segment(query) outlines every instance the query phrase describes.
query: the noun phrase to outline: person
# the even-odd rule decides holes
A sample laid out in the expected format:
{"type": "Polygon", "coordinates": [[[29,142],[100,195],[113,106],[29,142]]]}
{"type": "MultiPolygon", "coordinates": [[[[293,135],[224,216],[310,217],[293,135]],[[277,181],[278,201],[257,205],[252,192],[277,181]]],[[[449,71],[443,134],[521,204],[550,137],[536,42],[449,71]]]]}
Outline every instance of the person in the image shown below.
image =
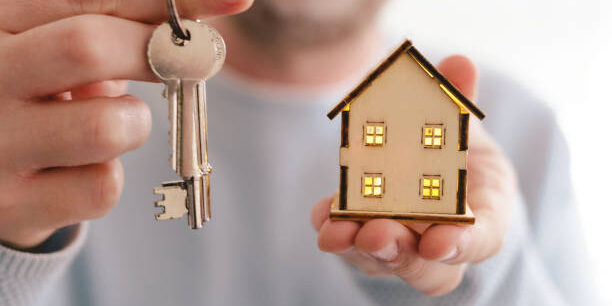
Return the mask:
{"type": "MultiPolygon", "coordinates": [[[[361,223],[328,220],[329,197],[337,187],[338,122],[330,122],[323,114],[386,53],[388,43],[375,21],[384,0],[335,1],[259,0],[246,13],[210,21],[226,38],[228,53],[225,70],[207,83],[210,157],[214,168],[212,179],[213,220],[200,231],[191,231],[183,221],[154,222],[151,188],[176,176],[167,165],[167,109],[159,94],[159,85],[133,84],[131,91],[139,96],[125,95],[126,80],[156,81],[145,58],[146,43],[155,25],[166,18],[165,1],[3,1],[0,6],[0,153],[0,305],[342,305],[589,305],[592,301],[568,173],[567,149],[550,111],[520,85],[503,76],[484,70],[478,93],[480,106],[488,116],[483,125],[472,121],[470,142],[468,202],[477,220],[474,226],[434,225],[404,225],[384,219],[361,223]]],[[[250,0],[178,0],[180,15],[194,19],[239,13],[251,6],[250,0]]],[[[470,98],[476,99],[477,69],[466,57],[452,55],[441,62],[438,68],[470,98]]]]}

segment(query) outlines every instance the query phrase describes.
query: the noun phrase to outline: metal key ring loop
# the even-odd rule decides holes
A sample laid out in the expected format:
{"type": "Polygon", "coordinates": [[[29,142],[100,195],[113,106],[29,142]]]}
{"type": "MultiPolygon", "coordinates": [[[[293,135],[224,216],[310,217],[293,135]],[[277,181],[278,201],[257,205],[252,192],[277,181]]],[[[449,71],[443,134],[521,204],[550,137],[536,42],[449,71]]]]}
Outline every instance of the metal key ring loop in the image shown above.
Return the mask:
{"type": "Polygon", "coordinates": [[[175,0],[167,0],[168,8],[170,17],[169,20],[169,24],[171,27],[175,36],[181,40],[190,40],[190,34],[188,30],[184,28],[182,24],[176,7],[175,0]]]}

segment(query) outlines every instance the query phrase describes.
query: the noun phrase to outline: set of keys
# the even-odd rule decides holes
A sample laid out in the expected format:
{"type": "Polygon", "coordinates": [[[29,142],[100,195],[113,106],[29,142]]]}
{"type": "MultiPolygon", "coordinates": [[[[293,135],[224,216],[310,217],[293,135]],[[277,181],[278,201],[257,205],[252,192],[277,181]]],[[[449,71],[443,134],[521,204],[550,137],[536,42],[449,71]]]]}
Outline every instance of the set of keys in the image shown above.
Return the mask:
{"type": "Polygon", "coordinates": [[[165,182],[159,187],[154,188],[154,193],[162,196],[161,200],[155,202],[155,206],[163,208],[162,212],[155,215],[157,220],[177,219],[187,214],[189,225],[192,229],[199,229],[211,218],[210,199],[210,174],[212,169],[208,161],[207,146],[206,103],[205,81],[216,74],[224,63],[226,51],[223,39],[214,28],[198,22],[185,19],[181,20],[171,10],[171,21],[160,25],[153,33],[148,44],[147,56],[152,69],[165,85],[164,96],[168,101],[171,128],[169,134],[172,151],[170,159],[171,168],[183,179],[177,181],[165,182]]]}

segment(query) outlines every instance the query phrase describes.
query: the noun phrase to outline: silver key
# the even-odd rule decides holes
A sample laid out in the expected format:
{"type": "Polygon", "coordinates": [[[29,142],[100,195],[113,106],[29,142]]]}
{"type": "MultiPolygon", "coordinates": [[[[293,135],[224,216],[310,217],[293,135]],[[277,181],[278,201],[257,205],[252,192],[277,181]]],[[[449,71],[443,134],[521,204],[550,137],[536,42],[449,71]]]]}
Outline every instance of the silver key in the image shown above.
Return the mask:
{"type": "Polygon", "coordinates": [[[194,21],[183,19],[182,23],[190,34],[190,40],[182,40],[173,35],[170,25],[166,23],[159,26],[153,33],[149,42],[147,54],[151,68],[166,85],[164,96],[168,99],[171,125],[170,138],[172,153],[170,160],[171,166],[183,180],[163,183],[160,187],[154,188],[154,193],[162,195],[163,199],[156,202],[156,206],[163,207],[163,212],[156,215],[157,220],[180,218],[187,212],[189,224],[193,229],[201,228],[210,218],[210,177],[211,167],[208,161],[207,144],[205,81],[216,74],[221,68],[225,59],[225,45],[223,39],[214,28],[194,21]]]}

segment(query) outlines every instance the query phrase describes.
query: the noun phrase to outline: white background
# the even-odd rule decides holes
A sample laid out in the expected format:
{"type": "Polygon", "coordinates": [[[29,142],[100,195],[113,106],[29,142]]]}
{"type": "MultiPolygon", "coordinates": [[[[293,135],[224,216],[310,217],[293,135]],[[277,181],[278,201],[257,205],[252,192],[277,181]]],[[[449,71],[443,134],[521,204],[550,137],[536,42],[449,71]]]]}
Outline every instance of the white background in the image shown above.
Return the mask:
{"type": "Polygon", "coordinates": [[[524,0],[502,1],[478,0],[445,0],[429,1],[395,0],[386,8],[383,19],[386,26],[420,44],[439,47],[450,52],[468,55],[480,66],[488,66],[513,76],[553,108],[568,139],[572,156],[571,168],[590,257],[583,259],[591,262],[595,273],[595,281],[605,305],[612,305],[612,292],[609,288],[609,278],[612,274],[612,261],[609,256],[612,252],[612,200],[609,195],[612,181],[612,146],[610,139],[612,116],[612,79],[609,75],[612,68],[612,0],[524,0]]]}

